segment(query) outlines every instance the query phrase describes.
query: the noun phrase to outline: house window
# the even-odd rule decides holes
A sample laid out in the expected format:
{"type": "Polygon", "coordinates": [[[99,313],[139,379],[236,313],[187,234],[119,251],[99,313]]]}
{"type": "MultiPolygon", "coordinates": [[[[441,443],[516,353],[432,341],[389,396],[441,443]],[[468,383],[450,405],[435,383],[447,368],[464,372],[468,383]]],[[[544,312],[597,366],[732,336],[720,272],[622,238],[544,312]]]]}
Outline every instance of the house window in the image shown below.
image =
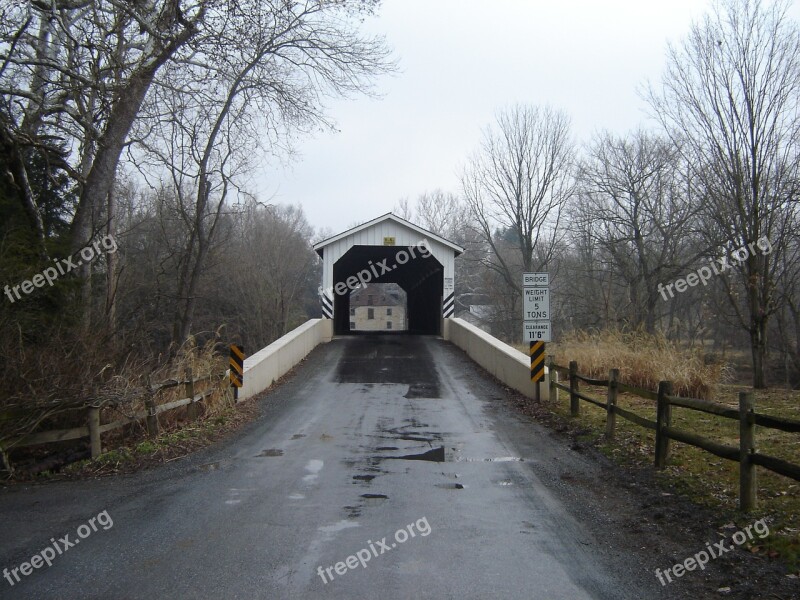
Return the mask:
{"type": "Polygon", "coordinates": [[[391,316],[392,314],[392,308],[387,308],[386,311],[387,316],[391,316]]]}
{"type": "Polygon", "coordinates": [[[351,308],[350,311],[350,316],[355,316],[355,308],[351,308]]]}
{"type": "Polygon", "coordinates": [[[387,320],[386,329],[392,329],[392,322],[387,320]]]}
{"type": "Polygon", "coordinates": [[[350,329],[352,330],[356,328],[356,323],[354,321],[350,321],[350,329]]]}
{"type": "Polygon", "coordinates": [[[367,318],[370,319],[374,319],[374,310],[373,308],[369,308],[368,310],[368,314],[367,318]]]}

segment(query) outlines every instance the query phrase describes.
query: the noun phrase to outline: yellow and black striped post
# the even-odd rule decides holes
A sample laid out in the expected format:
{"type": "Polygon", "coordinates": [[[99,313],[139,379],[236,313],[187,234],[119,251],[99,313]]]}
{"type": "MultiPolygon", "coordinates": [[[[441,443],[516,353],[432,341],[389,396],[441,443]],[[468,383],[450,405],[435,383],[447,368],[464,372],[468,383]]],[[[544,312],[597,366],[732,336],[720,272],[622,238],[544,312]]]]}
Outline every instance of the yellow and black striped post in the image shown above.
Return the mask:
{"type": "Polygon", "coordinates": [[[545,363],[545,343],[540,341],[536,342],[531,341],[529,346],[530,364],[530,370],[531,380],[535,385],[535,400],[540,401],[540,383],[544,381],[545,363]]]}
{"type": "Polygon", "coordinates": [[[230,357],[229,361],[230,369],[230,378],[231,384],[234,390],[234,400],[238,399],[238,389],[242,387],[244,378],[243,375],[244,349],[240,346],[235,344],[231,344],[230,349],[230,357]]]}

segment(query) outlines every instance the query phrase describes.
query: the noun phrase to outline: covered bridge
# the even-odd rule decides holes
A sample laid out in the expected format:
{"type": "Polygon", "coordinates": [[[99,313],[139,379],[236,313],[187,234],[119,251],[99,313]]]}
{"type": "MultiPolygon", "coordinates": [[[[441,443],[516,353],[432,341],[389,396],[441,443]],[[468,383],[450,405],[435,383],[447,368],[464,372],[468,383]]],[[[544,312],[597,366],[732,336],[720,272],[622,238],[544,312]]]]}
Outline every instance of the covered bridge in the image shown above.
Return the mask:
{"type": "Polygon", "coordinates": [[[397,283],[407,292],[408,331],[415,333],[442,334],[443,318],[452,316],[454,309],[454,260],[465,251],[462,247],[393,214],[389,213],[315,244],[314,249],[323,260],[322,284],[319,290],[323,316],[333,320],[334,335],[349,333],[350,293],[359,287],[372,283],[397,283]]]}

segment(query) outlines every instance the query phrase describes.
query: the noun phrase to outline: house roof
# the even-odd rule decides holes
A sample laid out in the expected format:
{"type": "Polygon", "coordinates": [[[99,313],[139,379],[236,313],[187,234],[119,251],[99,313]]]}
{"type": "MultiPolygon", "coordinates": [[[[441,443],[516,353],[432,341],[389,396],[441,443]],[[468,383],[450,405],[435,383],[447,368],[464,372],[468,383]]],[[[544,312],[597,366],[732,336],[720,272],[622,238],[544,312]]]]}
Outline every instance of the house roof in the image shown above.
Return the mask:
{"type": "Polygon", "coordinates": [[[319,242],[313,246],[314,250],[322,257],[324,248],[329,245],[346,237],[353,234],[375,226],[386,221],[392,221],[398,225],[412,230],[421,235],[425,236],[442,244],[453,250],[456,256],[460,255],[464,252],[464,248],[434,233],[416,225],[391,213],[386,214],[319,242]]]}

